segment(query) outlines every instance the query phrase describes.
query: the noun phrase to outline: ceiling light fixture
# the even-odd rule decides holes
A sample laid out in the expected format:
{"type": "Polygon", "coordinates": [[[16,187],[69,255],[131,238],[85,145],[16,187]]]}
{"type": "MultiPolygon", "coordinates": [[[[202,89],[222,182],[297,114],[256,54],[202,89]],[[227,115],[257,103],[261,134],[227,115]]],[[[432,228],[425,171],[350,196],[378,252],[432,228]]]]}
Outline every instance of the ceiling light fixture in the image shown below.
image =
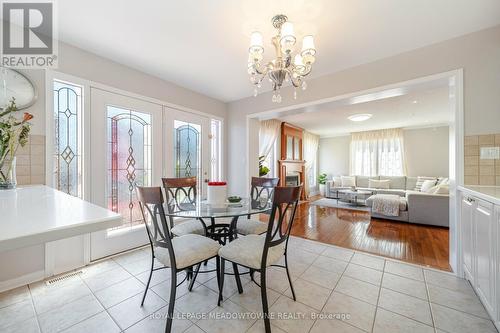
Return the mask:
{"type": "Polygon", "coordinates": [[[355,114],[348,117],[348,119],[352,121],[357,122],[365,121],[371,118],[372,116],[372,114],[355,114]]]}
{"type": "Polygon", "coordinates": [[[284,82],[290,82],[294,87],[294,98],[297,98],[297,88],[301,87],[304,91],[307,87],[304,77],[310,74],[315,58],[316,52],[313,35],[303,36],[301,52],[291,56],[296,42],[293,25],[284,14],[273,16],[272,21],[273,26],[277,29],[277,34],[271,40],[275,48],[276,58],[266,63],[262,63],[264,50],[262,34],[257,31],[252,33],[250,43],[248,63],[248,72],[250,76],[250,80],[254,87],[254,95],[256,97],[264,79],[267,75],[273,86],[273,94],[272,101],[279,103],[282,101],[280,90],[284,82]]]}

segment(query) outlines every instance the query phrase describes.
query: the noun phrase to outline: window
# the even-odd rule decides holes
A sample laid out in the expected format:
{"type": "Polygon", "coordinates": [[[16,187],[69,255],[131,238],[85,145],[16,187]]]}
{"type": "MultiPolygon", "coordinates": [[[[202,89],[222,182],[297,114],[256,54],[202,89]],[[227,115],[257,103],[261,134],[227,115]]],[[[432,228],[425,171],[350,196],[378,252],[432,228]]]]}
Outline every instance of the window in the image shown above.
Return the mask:
{"type": "Polygon", "coordinates": [[[308,168],[307,176],[308,178],[307,183],[310,189],[315,188],[317,185],[317,155],[316,157],[313,161],[311,166],[309,170],[308,168]]]}
{"type": "Polygon", "coordinates": [[[211,132],[210,136],[211,154],[211,166],[210,175],[212,181],[218,181],[222,180],[222,136],[221,138],[222,130],[222,121],[215,119],[211,119],[211,132]]]}
{"type": "Polygon", "coordinates": [[[142,223],[142,217],[135,193],[135,183],[145,186],[152,186],[151,127],[151,115],[144,113],[111,106],[107,106],[107,145],[108,185],[106,189],[107,205],[109,209],[122,215],[124,226],[132,226],[142,223]]]}
{"type": "Polygon", "coordinates": [[[403,134],[401,129],[387,129],[387,130],[353,133],[351,139],[351,174],[355,175],[370,176],[376,176],[380,175],[389,176],[402,176],[406,174],[405,159],[403,139],[403,134]]]}
{"type": "Polygon", "coordinates": [[[83,172],[82,149],[83,103],[82,99],[83,91],[83,87],[78,85],[57,80],[53,80],[54,102],[53,106],[54,118],[54,143],[53,166],[53,183],[55,188],[71,195],[79,197],[83,197],[83,172]]]}

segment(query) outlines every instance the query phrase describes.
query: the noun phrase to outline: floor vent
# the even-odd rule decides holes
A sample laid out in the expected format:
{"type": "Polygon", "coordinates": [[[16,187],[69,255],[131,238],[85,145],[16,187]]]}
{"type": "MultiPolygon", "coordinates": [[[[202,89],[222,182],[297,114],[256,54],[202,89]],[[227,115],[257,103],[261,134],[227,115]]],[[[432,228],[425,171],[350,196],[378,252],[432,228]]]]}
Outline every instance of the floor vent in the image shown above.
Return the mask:
{"type": "Polygon", "coordinates": [[[45,281],[45,284],[48,286],[53,285],[57,283],[71,278],[79,275],[83,273],[83,270],[79,270],[73,272],[61,275],[45,281]]]}

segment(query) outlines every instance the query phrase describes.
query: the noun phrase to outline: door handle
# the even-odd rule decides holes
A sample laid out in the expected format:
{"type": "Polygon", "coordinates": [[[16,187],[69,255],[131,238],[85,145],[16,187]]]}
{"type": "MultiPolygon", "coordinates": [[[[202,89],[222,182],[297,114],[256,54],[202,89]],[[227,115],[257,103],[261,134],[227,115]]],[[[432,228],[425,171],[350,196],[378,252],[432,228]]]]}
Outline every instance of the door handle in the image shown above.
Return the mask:
{"type": "Polygon", "coordinates": [[[209,182],[209,179],[204,179],[204,182],[207,183],[209,182]]]}

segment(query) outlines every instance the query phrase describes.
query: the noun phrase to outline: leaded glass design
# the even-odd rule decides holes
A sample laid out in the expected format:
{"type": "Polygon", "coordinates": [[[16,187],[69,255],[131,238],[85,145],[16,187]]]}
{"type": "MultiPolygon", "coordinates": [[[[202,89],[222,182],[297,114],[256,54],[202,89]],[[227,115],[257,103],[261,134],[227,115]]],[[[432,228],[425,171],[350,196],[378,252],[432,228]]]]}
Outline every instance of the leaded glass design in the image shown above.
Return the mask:
{"type": "Polygon", "coordinates": [[[54,186],[59,190],[74,196],[82,197],[82,161],[81,156],[82,134],[82,87],[77,85],[55,80],[53,83],[54,95],[54,147],[54,186]]]}
{"type": "Polygon", "coordinates": [[[210,162],[211,164],[211,170],[210,179],[213,181],[218,181],[222,180],[222,169],[221,165],[222,145],[222,140],[221,136],[222,130],[222,122],[219,120],[211,119],[211,131],[210,138],[211,150],[210,148],[211,156],[210,162]]]}
{"type": "Polygon", "coordinates": [[[200,140],[201,126],[196,124],[175,120],[174,123],[174,141],[175,147],[174,149],[175,177],[200,177],[201,168],[200,155],[200,140]]]}
{"type": "Polygon", "coordinates": [[[109,209],[122,215],[125,226],[131,226],[142,223],[142,216],[137,201],[134,187],[135,183],[145,186],[151,186],[152,179],[151,134],[151,116],[148,114],[112,106],[107,106],[107,137],[108,141],[107,156],[108,165],[106,195],[109,209]]]}

